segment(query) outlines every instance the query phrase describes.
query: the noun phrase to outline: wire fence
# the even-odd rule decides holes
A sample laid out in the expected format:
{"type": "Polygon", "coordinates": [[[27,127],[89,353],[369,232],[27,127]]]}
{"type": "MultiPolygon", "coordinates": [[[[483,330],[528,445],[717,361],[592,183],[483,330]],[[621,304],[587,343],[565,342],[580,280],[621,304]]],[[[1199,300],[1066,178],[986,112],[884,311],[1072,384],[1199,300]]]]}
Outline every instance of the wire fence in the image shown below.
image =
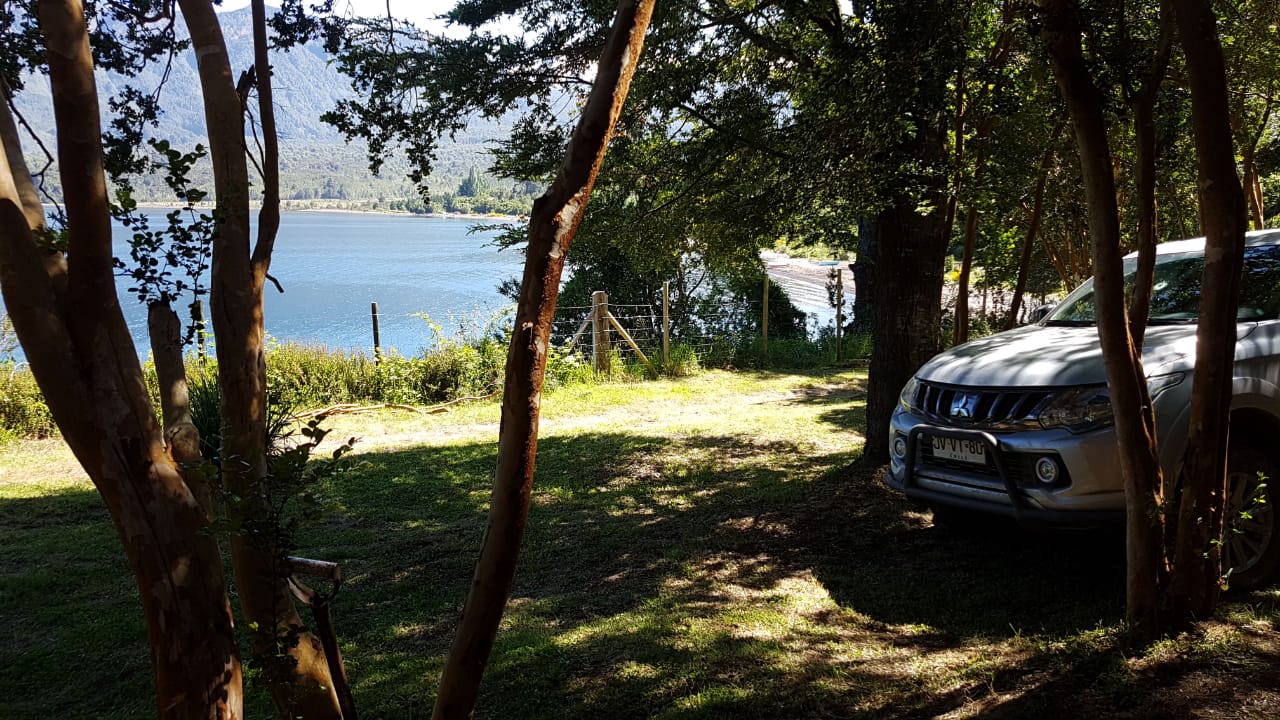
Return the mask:
{"type": "Polygon", "coordinates": [[[609,322],[594,323],[596,308],[592,306],[558,306],[553,323],[551,336],[553,347],[591,355],[594,349],[602,347],[625,362],[641,359],[637,349],[652,363],[659,364],[663,361],[664,335],[670,348],[680,347],[702,360],[721,354],[760,335],[763,309],[762,302],[749,300],[719,301],[702,300],[695,309],[670,307],[665,322],[661,304],[608,304],[603,308],[622,329],[609,322]]]}

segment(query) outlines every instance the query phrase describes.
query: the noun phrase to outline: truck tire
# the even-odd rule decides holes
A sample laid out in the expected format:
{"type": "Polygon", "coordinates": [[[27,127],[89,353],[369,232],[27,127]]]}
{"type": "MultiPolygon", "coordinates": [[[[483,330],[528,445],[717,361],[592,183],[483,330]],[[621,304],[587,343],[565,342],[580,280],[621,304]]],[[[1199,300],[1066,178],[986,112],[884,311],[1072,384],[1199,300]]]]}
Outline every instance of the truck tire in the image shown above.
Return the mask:
{"type": "Polygon", "coordinates": [[[1229,449],[1227,475],[1228,492],[1224,518],[1223,566],[1226,570],[1230,590],[1245,591],[1257,589],[1266,585],[1273,579],[1280,564],[1280,514],[1273,500],[1280,498],[1280,467],[1271,456],[1247,445],[1235,445],[1229,449]]]}

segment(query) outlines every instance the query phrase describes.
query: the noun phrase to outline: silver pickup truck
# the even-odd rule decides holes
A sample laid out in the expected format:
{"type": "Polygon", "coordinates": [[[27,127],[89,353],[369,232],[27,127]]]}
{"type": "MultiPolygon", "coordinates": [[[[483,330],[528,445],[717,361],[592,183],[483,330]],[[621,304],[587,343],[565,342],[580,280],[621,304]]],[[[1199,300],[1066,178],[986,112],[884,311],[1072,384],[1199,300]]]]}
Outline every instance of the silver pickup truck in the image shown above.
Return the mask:
{"type": "MultiPolygon", "coordinates": [[[[1117,445],[1102,356],[1095,323],[1092,281],[1077,288],[1039,322],[952,348],[928,361],[904,387],[891,421],[889,485],[941,513],[984,513],[1005,515],[1028,525],[1084,526],[1123,521],[1125,503],[1117,445]]],[[[1271,484],[1280,482],[1280,230],[1248,233],[1238,319],[1229,458],[1229,491],[1224,551],[1231,587],[1245,589],[1266,585],[1280,565],[1280,529],[1271,484]]],[[[1166,481],[1175,481],[1187,439],[1204,239],[1200,238],[1158,245],[1150,316],[1142,357],[1155,410],[1160,457],[1166,481]]],[[[1126,277],[1131,280],[1137,256],[1126,257],[1126,277]]]]}

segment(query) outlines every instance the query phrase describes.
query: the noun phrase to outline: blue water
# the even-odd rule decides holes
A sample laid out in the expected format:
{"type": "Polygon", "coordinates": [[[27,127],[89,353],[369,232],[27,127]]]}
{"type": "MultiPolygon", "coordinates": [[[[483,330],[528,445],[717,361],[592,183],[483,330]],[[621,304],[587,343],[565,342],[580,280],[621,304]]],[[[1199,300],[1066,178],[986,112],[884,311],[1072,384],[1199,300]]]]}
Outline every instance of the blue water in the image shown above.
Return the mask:
{"type": "MultiPolygon", "coordinates": [[[[267,334],[277,339],[319,343],[335,348],[372,350],[371,301],[379,304],[382,349],[395,348],[408,355],[435,342],[427,322],[413,315],[424,312],[443,327],[444,336],[457,336],[463,326],[480,326],[511,303],[496,291],[500,281],[520,275],[524,255],[514,248],[500,252],[490,244],[495,231],[468,233],[477,220],[350,213],[284,212],[269,273],[284,286],[282,295],[269,282],[265,291],[265,323],[267,334]]],[[[147,355],[146,312],[126,291],[127,282],[122,279],[117,284],[123,310],[141,357],[147,355]]],[[[113,250],[118,257],[129,257],[125,232],[117,225],[113,250]]],[[[162,225],[162,211],[154,211],[152,227],[162,225]]]]}
{"type": "Polygon", "coordinates": [[[495,313],[511,304],[496,291],[501,281],[520,274],[524,256],[515,249],[499,251],[490,244],[495,232],[469,233],[475,220],[366,214],[305,212],[284,214],[270,272],[286,290],[282,295],[269,285],[265,292],[266,331],[276,339],[320,342],[336,348],[372,348],[371,301],[379,304],[381,342],[384,349],[394,347],[408,355],[434,342],[427,322],[413,315],[425,313],[443,327],[445,336],[457,335],[462,325],[482,325],[495,313]]]}

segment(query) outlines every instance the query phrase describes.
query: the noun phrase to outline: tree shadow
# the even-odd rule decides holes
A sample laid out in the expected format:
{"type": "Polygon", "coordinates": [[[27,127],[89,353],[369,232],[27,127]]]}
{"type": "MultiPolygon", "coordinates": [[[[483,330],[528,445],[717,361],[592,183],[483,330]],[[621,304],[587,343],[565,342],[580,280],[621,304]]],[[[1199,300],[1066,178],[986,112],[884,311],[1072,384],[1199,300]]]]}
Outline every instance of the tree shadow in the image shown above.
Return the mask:
{"type": "MultiPolygon", "coordinates": [[[[1074,709],[1126,702],[1130,717],[1163,717],[1179,708],[1217,708],[1228,678],[1237,685],[1224,697],[1268,708],[1276,657],[1276,605],[1251,607],[1260,638],[1274,645],[1220,655],[1148,655],[1138,670],[1117,649],[1115,628],[1124,600],[1122,543],[1106,533],[1030,533],[999,523],[971,533],[944,529],[886,488],[873,473],[851,470],[857,449],[821,452],[806,444],[729,433],[659,436],[614,432],[548,436],[540,441],[533,506],[512,597],[489,665],[478,715],[535,718],[837,717],[924,718],[964,710],[991,717],[1075,717],[1074,709]],[[1225,656],[1241,666],[1216,667],[1225,656]]],[[[326,492],[346,509],[304,535],[300,554],[340,562],[347,580],[333,610],[362,717],[426,717],[482,539],[497,444],[465,442],[359,454],[363,467],[333,479],[326,492]]],[[[123,717],[152,712],[144,630],[130,579],[104,510],[92,491],[0,503],[5,612],[1,617],[5,686],[31,689],[14,718],[60,714],[123,717]],[[68,567],[114,558],[111,571],[89,574],[38,598],[40,568],[63,553],[68,567]],[[129,650],[95,673],[64,658],[79,651],[92,664],[104,657],[98,641],[75,645],[89,624],[123,628],[107,639],[129,650]],[[29,660],[35,645],[52,645],[58,654],[29,660]],[[22,582],[32,587],[17,605],[9,602],[22,582]],[[107,677],[122,667],[142,681],[107,677]],[[84,612],[97,597],[109,603],[103,611],[84,612]],[[68,702],[39,704],[58,691],[68,702]],[[118,697],[101,701],[104,685],[118,697]],[[73,618],[65,635],[54,626],[73,618]]],[[[838,409],[854,400],[819,394],[782,399],[838,409]]]]}
{"type": "MultiPolygon", "coordinates": [[[[1003,527],[969,537],[931,527],[926,517],[866,476],[848,474],[856,451],[815,455],[800,446],[730,434],[673,439],[613,432],[542,439],[533,508],[509,612],[487,678],[484,715],[516,712],[508,696],[519,697],[521,716],[539,716],[534,698],[546,699],[546,715],[648,717],[739,713],[766,700],[792,712],[848,707],[847,685],[867,685],[867,699],[893,697],[891,717],[911,717],[965,701],[950,694],[922,695],[910,673],[896,666],[841,658],[846,643],[871,656],[891,646],[918,656],[941,656],[991,638],[1087,630],[1118,617],[1123,586],[1118,547],[1095,535],[1041,536],[1003,527]],[[825,597],[803,612],[804,622],[753,634],[729,617],[758,601],[767,608],[796,587],[825,597]],[[828,693],[815,690],[833,673],[841,678],[828,693]],[[749,678],[749,693],[731,678],[749,678]]],[[[321,534],[317,554],[353,567],[341,607],[344,623],[357,630],[351,642],[395,655],[402,673],[361,660],[366,695],[384,697],[395,687],[421,687],[416,705],[427,705],[430,683],[421,686],[422,672],[434,677],[465,594],[482,532],[495,446],[485,443],[420,448],[365,456],[378,471],[339,491],[350,510],[321,534]],[[363,543],[377,545],[377,557],[340,556],[363,543]],[[436,659],[399,664],[405,656],[436,659]],[[404,532],[404,522],[425,532],[404,532]]]]}

